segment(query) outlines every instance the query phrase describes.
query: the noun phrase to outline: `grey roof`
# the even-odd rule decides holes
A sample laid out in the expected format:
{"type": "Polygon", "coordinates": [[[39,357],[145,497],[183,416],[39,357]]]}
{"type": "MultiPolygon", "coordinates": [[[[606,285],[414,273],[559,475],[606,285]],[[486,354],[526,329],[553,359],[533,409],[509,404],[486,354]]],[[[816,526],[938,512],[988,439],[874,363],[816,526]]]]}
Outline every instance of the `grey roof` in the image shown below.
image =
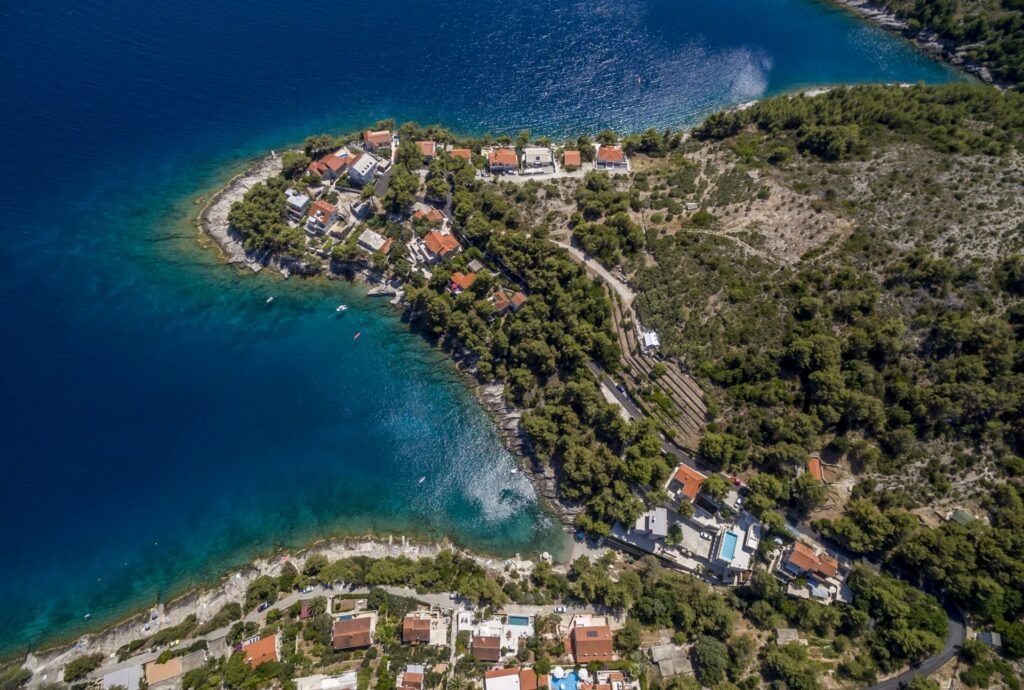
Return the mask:
{"type": "Polygon", "coordinates": [[[102,686],[105,690],[115,685],[123,686],[129,690],[138,690],[143,674],[143,670],[141,664],[135,664],[112,672],[102,677],[102,686]]]}

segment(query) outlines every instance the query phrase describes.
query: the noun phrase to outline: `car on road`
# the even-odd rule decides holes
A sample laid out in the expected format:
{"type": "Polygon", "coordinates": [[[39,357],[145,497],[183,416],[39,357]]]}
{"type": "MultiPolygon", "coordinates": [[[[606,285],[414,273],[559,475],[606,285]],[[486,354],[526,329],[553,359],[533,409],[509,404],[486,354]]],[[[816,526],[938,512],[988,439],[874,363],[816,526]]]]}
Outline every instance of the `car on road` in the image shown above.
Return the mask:
{"type": "Polygon", "coordinates": [[[561,605],[555,607],[554,610],[555,613],[566,613],[566,607],[561,605]]]}
{"type": "Polygon", "coordinates": [[[619,392],[624,393],[626,392],[625,386],[623,384],[619,383],[617,385],[616,383],[616,388],[619,392]]]}
{"type": "Polygon", "coordinates": [[[711,535],[707,532],[703,532],[703,531],[699,533],[700,538],[707,540],[711,540],[711,535]]]}
{"type": "Polygon", "coordinates": [[[307,586],[301,590],[301,593],[306,594],[313,592],[314,590],[313,586],[307,586]]]}
{"type": "Polygon", "coordinates": [[[257,613],[262,612],[269,608],[270,604],[268,602],[264,602],[259,605],[257,609],[257,613]]]}

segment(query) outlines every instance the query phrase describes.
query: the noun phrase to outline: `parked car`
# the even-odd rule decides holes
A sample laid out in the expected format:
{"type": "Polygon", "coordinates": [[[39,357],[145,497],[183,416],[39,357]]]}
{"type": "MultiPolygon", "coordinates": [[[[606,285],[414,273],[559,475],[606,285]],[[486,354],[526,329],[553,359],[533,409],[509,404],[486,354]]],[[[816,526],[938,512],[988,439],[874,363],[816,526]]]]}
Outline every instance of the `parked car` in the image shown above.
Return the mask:
{"type": "Polygon", "coordinates": [[[706,540],[711,540],[711,535],[707,532],[700,532],[699,537],[706,540]]]}
{"type": "Polygon", "coordinates": [[[561,605],[554,607],[554,612],[557,613],[566,613],[566,607],[561,605]]]}
{"type": "Polygon", "coordinates": [[[313,592],[314,590],[313,586],[307,586],[301,590],[301,593],[306,594],[313,592]]]}
{"type": "Polygon", "coordinates": [[[258,613],[264,611],[270,607],[270,604],[267,602],[263,602],[258,606],[257,611],[258,613]]]}

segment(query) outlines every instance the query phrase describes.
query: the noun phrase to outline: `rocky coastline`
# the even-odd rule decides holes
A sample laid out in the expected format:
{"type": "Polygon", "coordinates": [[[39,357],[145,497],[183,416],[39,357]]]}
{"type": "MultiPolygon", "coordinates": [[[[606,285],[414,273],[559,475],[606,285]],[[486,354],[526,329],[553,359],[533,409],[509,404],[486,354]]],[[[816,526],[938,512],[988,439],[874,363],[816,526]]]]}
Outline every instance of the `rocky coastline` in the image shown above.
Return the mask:
{"type": "Polygon", "coordinates": [[[209,620],[227,603],[244,603],[247,589],[252,582],[264,575],[275,577],[280,575],[286,563],[290,563],[300,570],[311,555],[321,554],[332,560],[357,556],[376,558],[403,556],[413,559],[432,557],[445,550],[453,550],[475,561],[495,576],[503,572],[505,560],[458,548],[446,540],[434,542],[413,540],[403,536],[323,539],[297,551],[280,551],[256,559],[248,565],[225,575],[216,582],[190,590],[165,603],[160,603],[130,616],[95,633],[86,633],[72,640],[29,653],[22,664],[38,678],[61,667],[72,659],[82,655],[98,653],[108,656],[115,654],[121,647],[137,639],[180,624],[190,615],[195,615],[201,624],[209,620]],[[150,630],[142,629],[148,623],[150,630]]]}
{"type": "Polygon", "coordinates": [[[1001,88],[1008,86],[995,80],[987,68],[968,59],[967,54],[967,47],[942,37],[934,31],[924,28],[919,30],[912,28],[909,22],[899,17],[884,6],[872,0],[827,0],[829,3],[852,12],[861,18],[879,27],[902,36],[916,43],[917,47],[930,56],[974,76],[984,83],[1001,88]]]}

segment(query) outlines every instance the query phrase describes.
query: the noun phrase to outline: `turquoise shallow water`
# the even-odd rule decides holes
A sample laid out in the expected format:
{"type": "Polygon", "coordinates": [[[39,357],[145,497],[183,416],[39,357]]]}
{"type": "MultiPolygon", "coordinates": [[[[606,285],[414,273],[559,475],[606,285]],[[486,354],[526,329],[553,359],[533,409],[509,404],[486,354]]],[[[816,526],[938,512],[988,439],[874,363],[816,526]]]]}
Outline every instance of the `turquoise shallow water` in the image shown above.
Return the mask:
{"type": "Polygon", "coordinates": [[[238,274],[198,247],[190,223],[191,199],[221,182],[240,161],[322,129],[341,131],[383,117],[443,122],[467,132],[532,130],[549,134],[690,124],[714,109],[789,89],[839,81],[945,81],[956,76],[915,52],[909,45],[812,0],[519,1],[468,0],[307,3],[93,0],[5,6],[0,14],[0,120],[2,126],[0,250],[0,377],[0,544],[0,651],[14,651],[82,629],[85,612],[106,621],[280,545],[295,545],[325,534],[385,529],[451,536],[462,543],[503,553],[552,547],[556,533],[488,423],[444,359],[356,288],[238,274]],[[332,310],[340,300],[354,307],[343,319],[332,310]]]}

